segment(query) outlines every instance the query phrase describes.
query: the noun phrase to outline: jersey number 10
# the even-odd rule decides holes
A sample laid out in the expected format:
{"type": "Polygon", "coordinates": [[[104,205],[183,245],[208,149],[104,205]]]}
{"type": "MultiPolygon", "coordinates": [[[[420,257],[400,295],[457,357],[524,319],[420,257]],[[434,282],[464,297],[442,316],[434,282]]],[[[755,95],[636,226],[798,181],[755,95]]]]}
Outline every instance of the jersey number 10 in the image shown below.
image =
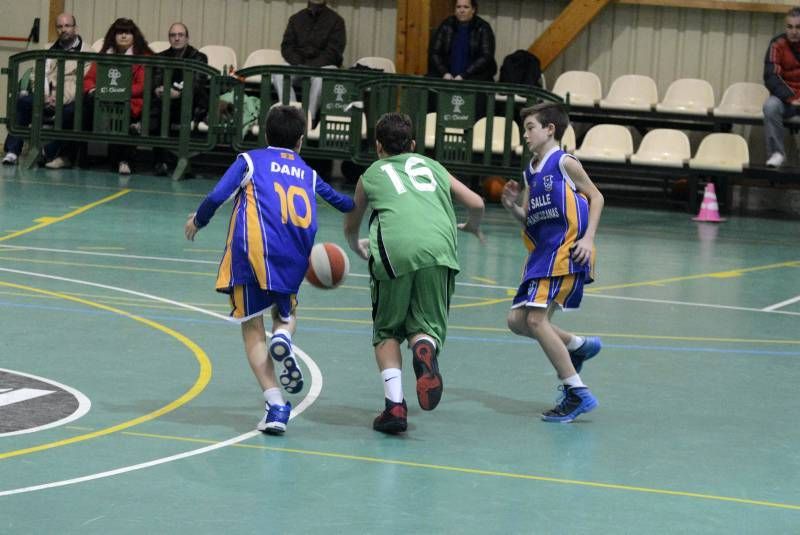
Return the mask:
{"type": "Polygon", "coordinates": [[[307,194],[304,189],[293,185],[289,187],[287,192],[280,183],[274,182],[274,188],[280,199],[281,213],[281,219],[283,224],[287,224],[290,219],[293,225],[302,228],[307,228],[311,225],[312,213],[311,205],[307,194]],[[294,200],[296,196],[301,198],[305,204],[305,215],[301,216],[296,211],[294,200]]]}

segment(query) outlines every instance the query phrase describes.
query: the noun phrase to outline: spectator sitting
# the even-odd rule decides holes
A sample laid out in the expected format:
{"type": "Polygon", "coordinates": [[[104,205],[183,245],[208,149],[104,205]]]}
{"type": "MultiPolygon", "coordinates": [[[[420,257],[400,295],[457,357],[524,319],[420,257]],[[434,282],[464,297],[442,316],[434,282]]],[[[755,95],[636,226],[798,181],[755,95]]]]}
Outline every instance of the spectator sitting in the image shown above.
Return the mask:
{"type": "MultiPolygon", "coordinates": [[[[153,55],[141,31],[131,19],[123,18],[118,18],[109,28],[104,38],[101,53],[106,54],[137,55],[153,55]]],[[[91,130],[93,126],[94,94],[97,83],[97,64],[93,62],[83,80],[84,102],[83,109],[84,129],[91,130]]],[[[131,83],[130,114],[132,120],[138,120],[141,116],[143,101],[143,94],[145,71],[144,66],[140,64],[133,64],[132,68],[131,83]]],[[[119,145],[109,144],[109,154],[112,164],[112,169],[116,167],[119,173],[126,175],[132,173],[130,164],[135,153],[135,145],[119,145]]]]}
{"type": "MultiPolygon", "coordinates": [[[[281,44],[281,54],[289,65],[329,68],[338,68],[342,66],[344,49],[346,45],[346,31],[344,19],[333,10],[328,7],[325,0],[309,0],[308,6],[290,17],[281,44]]],[[[319,109],[322,86],[322,78],[315,77],[311,79],[309,94],[305,103],[311,117],[315,117],[319,109]]],[[[272,83],[281,102],[283,99],[283,75],[272,75],[272,83]]],[[[295,89],[291,87],[290,101],[296,101],[295,89]]],[[[298,77],[292,75],[292,85],[298,77]]]]}
{"type": "MultiPolygon", "coordinates": [[[[189,32],[187,26],[181,22],[175,22],[170,27],[168,33],[170,48],[156,54],[161,57],[182,59],[196,61],[207,64],[208,60],[207,56],[189,44],[189,32]]],[[[181,96],[183,88],[183,70],[177,69],[172,71],[172,84],[169,89],[170,107],[170,118],[172,122],[180,122],[181,116],[181,96]]],[[[160,132],[161,118],[162,97],[165,92],[163,85],[164,72],[159,68],[154,75],[154,93],[156,98],[151,106],[151,134],[160,132]]],[[[193,89],[192,119],[196,121],[204,120],[208,110],[208,96],[201,76],[195,75],[193,89]]],[[[154,171],[157,176],[168,175],[167,150],[155,146],[153,150],[154,164],[154,171]]]]}
{"type": "Polygon", "coordinates": [[[488,81],[492,80],[497,70],[495,58],[495,37],[491,26],[483,19],[476,15],[478,8],[478,0],[455,0],[455,14],[445,19],[436,31],[429,47],[429,69],[428,76],[447,79],[488,81]]]}
{"type": "MultiPolygon", "coordinates": [[[[90,46],[85,43],[77,32],[76,20],[71,13],[61,13],[56,18],[55,23],[58,39],[49,49],[55,51],[78,52],[92,52],[90,46]]],[[[74,101],[77,90],[77,61],[65,61],[64,71],[62,122],[62,129],[72,128],[74,114],[74,101]]],[[[46,83],[45,88],[45,114],[51,116],[55,113],[57,76],[57,60],[47,59],[45,66],[46,83]]],[[[44,148],[45,167],[53,169],[68,167],[71,163],[69,158],[61,153],[64,142],[57,140],[48,143],[44,148]]],[[[16,117],[18,126],[28,126],[32,121],[33,95],[19,95],[16,105],[16,117]]],[[[15,165],[23,147],[23,138],[8,134],[4,144],[5,155],[2,161],[3,165],[15,165]]]]}
{"type": "Polygon", "coordinates": [[[763,106],[766,146],[768,157],[765,165],[778,168],[785,162],[784,133],[783,120],[800,113],[800,7],[793,7],[786,15],[786,31],[772,39],[766,53],[764,71],[764,83],[771,94],[763,106]]]}

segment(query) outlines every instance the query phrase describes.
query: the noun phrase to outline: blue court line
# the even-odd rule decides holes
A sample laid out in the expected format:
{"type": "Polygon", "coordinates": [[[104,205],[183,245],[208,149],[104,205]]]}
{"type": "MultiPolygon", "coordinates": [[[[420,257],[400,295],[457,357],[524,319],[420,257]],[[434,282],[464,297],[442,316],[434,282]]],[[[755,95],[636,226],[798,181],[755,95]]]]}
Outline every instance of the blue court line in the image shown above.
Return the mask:
{"type": "MultiPolygon", "coordinates": [[[[751,355],[800,357],[800,351],[775,351],[756,349],[747,349],[689,346],[685,347],[673,346],[658,346],[603,343],[604,348],[610,348],[628,350],[697,353],[714,353],[751,355]]],[[[446,337],[448,342],[456,341],[469,343],[482,342],[493,344],[536,345],[532,340],[512,335],[509,331],[508,337],[484,337],[455,335],[451,334],[446,337]]],[[[102,315],[117,316],[110,312],[73,307],[14,303],[0,300],[0,307],[35,309],[100,316],[102,315]]],[[[354,334],[365,336],[371,336],[372,328],[346,328],[318,327],[300,321],[298,327],[301,333],[354,334]]],[[[139,314],[143,317],[158,321],[170,321],[195,324],[209,324],[230,327],[232,326],[221,321],[202,318],[190,318],[167,315],[161,315],[139,314]]]]}

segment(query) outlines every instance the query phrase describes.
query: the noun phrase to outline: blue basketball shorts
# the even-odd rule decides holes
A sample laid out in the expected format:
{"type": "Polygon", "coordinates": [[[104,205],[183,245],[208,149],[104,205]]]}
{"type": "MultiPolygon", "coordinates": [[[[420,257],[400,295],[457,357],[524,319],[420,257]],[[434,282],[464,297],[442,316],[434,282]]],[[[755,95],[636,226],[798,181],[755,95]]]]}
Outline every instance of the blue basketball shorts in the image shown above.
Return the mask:
{"type": "Polygon", "coordinates": [[[296,294],[286,294],[273,292],[262,289],[256,285],[238,285],[233,287],[229,296],[232,309],[229,315],[238,322],[243,322],[262,314],[271,306],[273,318],[288,322],[295,313],[297,304],[296,294]]]}
{"type": "Polygon", "coordinates": [[[526,280],[520,285],[512,303],[512,308],[527,307],[536,307],[547,308],[550,303],[554,302],[564,309],[578,309],[582,300],[585,277],[585,273],[577,273],[562,276],[533,279],[526,280]]]}

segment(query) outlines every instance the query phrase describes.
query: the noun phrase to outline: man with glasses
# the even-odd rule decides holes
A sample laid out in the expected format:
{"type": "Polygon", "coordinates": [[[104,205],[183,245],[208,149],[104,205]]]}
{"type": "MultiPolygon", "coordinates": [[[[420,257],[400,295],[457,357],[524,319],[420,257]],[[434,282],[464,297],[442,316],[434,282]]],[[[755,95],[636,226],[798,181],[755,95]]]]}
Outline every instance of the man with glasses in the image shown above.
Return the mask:
{"type": "Polygon", "coordinates": [[[779,168],[785,163],[784,131],[783,120],[800,114],[800,7],[793,7],[786,15],[785,32],[772,39],[766,53],[764,71],[764,82],[771,95],[763,105],[765,138],[768,158],[765,164],[769,167],[779,168]]]}
{"type": "MultiPolygon", "coordinates": [[[[78,33],[75,17],[69,13],[62,13],[57,16],[55,23],[58,39],[49,49],[55,51],[78,52],[92,52],[90,45],[86,44],[78,33]]],[[[77,73],[77,61],[66,61],[64,69],[62,121],[62,128],[72,128],[74,113],[74,102],[78,77],[82,81],[84,73],[77,73]]],[[[55,113],[57,89],[57,60],[48,59],[45,66],[44,95],[45,95],[44,110],[46,118],[52,118],[55,113]]],[[[43,151],[46,167],[52,169],[71,166],[69,157],[62,153],[65,143],[57,140],[47,144],[43,151]]],[[[20,93],[16,105],[16,121],[19,126],[29,126],[32,119],[33,95],[20,93]]],[[[15,165],[22,150],[24,140],[20,137],[9,134],[4,143],[5,156],[2,160],[2,165],[15,165]]],[[[88,62],[84,69],[88,69],[88,62]]]]}
{"type": "MultiPolygon", "coordinates": [[[[169,88],[163,86],[164,74],[160,68],[154,73],[154,97],[151,107],[151,134],[160,132],[162,98],[170,98],[170,122],[175,123],[180,123],[181,111],[181,96],[184,88],[183,71],[178,69],[172,71],[172,82],[169,88]]],[[[168,33],[170,47],[156,56],[196,61],[207,64],[208,60],[207,56],[189,44],[189,30],[183,22],[175,22],[170,27],[168,33]]],[[[193,100],[192,119],[196,121],[205,120],[208,107],[208,96],[201,76],[195,76],[193,84],[193,100]]],[[[157,176],[164,176],[168,174],[169,168],[167,162],[168,152],[156,146],[153,150],[154,160],[154,171],[157,176]]]]}

